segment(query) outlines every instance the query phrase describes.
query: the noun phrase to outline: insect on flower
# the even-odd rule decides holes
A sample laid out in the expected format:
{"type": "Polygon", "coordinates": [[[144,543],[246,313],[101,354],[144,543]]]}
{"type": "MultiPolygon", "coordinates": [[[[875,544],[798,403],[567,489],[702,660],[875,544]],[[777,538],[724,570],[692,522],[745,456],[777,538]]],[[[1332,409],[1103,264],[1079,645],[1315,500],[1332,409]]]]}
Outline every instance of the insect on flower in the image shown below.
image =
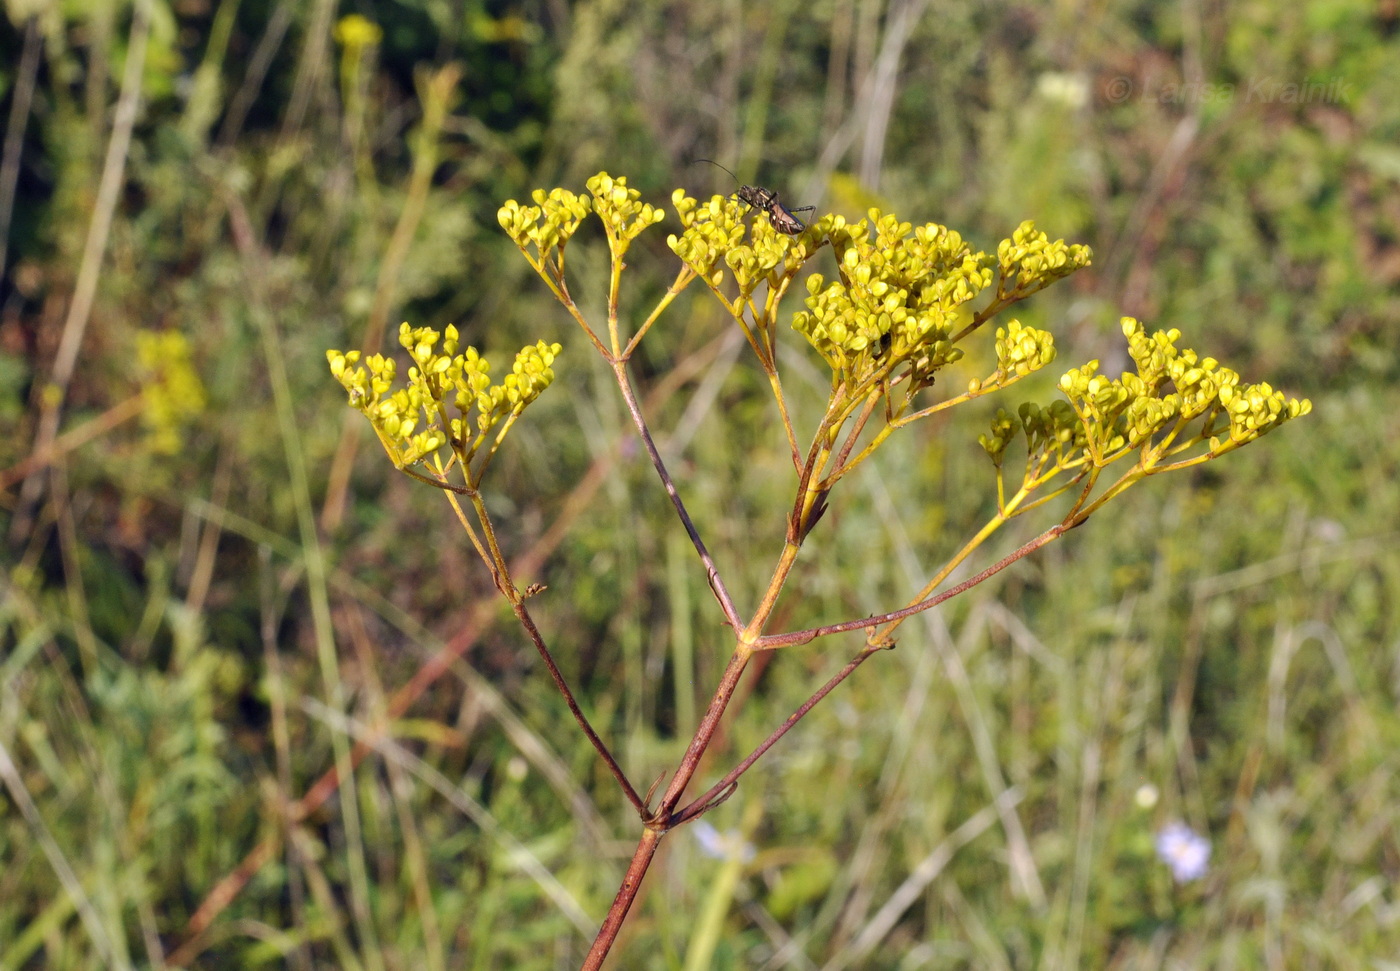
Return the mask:
{"type": "MultiPolygon", "coordinates": [[[[736,194],[741,201],[752,207],[766,212],[774,228],[785,235],[795,236],[807,227],[794,213],[815,211],[813,205],[790,210],[781,203],[777,192],[763,187],[744,185],[740,185],[736,194]]],[[[707,162],[725,171],[738,182],[737,176],[723,165],[710,159],[696,159],[697,162],[707,162]]]]}

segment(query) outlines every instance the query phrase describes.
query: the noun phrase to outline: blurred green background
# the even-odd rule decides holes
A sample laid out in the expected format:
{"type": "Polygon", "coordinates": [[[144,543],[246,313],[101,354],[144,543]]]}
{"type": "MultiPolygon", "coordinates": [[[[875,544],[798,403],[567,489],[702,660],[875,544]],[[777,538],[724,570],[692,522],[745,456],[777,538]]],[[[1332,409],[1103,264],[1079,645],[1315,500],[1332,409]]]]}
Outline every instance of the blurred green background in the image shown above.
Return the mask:
{"type": "MultiPolygon", "coordinates": [[[[1017,308],[1022,320],[1056,333],[1063,369],[1096,357],[1114,374],[1127,363],[1116,320],[1131,313],[1244,373],[1314,401],[1315,413],[1221,463],[1138,487],[1076,532],[908,628],[777,747],[707,821],[755,851],[722,861],[688,828],[668,837],[611,965],[620,968],[1400,968],[1400,555],[1397,550],[1400,264],[1400,5],[1356,0],[1095,3],[950,0],[693,1],[6,0],[0,23],[0,266],[0,528],[0,968],[576,968],[629,858],[639,825],[579,733],[438,494],[394,472],[326,369],[324,349],[357,347],[398,322],[457,326],[501,368],[524,342],[562,341],[558,382],[514,429],[487,483],[511,555],[536,555],[534,611],[585,706],[639,788],[676,763],[730,649],[714,603],[599,360],[495,224],[500,202],[608,170],[654,201],[734,188],[708,157],[797,204],[861,216],[869,206],[951,226],[987,250],[1024,220],[1095,250],[1095,266],[1017,308]],[[1153,851],[1154,833],[1177,819],[1212,841],[1210,873],[1179,884],[1153,851]],[[392,734],[330,799],[303,819],[289,808],[375,724],[392,734]],[[462,654],[401,717],[390,700],[447,643],[462,654]],[[200,934],[200,903],[260,845],[246,882],[200,934]]],[[[740,606],[752,605],[780,547],[792,476],[765,383],[713,302],[697,291],[680,300],[645,341],[633,372],[678,483],[740,606]]],[[[968,411],[899,436],[843,490],[805,548],[780,624],[843,620],[900,605],[994,507],[992,471],[977,441],[988,414],[968,411]]],[[[750,673],[703,782],[746,753],[859,646],[833,638],[773,656],[750,673]]],[[[649,307],[675,272],[670,221],[642,238],[629,255],[623,311],[649,307]]],[[[816,357],[792,334],[783,364],[798,415],[815,416],[825,389],[816,357]]],[[[597,320],[606,295],[596,234],[570,249],[580,303],[597,320]]],[[[1051,512],[986,550],[983,565],[1050,523],[1051,512]]],[[[1051,376],[998,405],[1054,396],[1051,376]]]]}

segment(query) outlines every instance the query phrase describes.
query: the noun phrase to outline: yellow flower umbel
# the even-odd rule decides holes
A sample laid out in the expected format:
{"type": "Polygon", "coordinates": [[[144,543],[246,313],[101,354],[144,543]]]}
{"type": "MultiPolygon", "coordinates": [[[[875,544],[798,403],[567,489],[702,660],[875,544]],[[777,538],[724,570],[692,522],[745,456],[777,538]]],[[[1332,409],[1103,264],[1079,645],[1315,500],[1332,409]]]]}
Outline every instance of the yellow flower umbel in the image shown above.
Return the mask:
{"type": "Polygon", "coordinates": [[[1022,404],[1018,418],[999,410],[990,433],[979,439],[997,468],[1000,505],[1006,515],[1018,514],[1083,482],[1083,492],[1065,522],[1080,522],[1107,501],[1145,477],[1206,462],[1249,443],[1287,421],[1311,412],[1310,400],[1290,398],[1266,384],[1242,385],[1240,375],[1212,358],[1176,345],[1182,334],[1176,329],[1148,334],[1137,319],[1125,316],[1120,322],[1136,369],[1115,379],[1098,373],[1099,361],[1091,361],[1062,375],[1058,386],[1067,399],[1044,409],[1022,404]],[[1002,467],[1008,444],[1024,432],[1028,445],[1027,467],[1021,487],[1009,499],[1004,493],[1002,467]],[[1132,455],[1138,460],[1108,488],[1091,499],[1090,495],[1103,468],[1132,455]],[[1023,500],[1061,475],[1053,491],[1022,507],[1023,500]]]}
{"type": "Polygon", "coordinates": [[[454,461],[459,464],[468,490],[476,490],[490,460],[517,418],[555,378],[551,367],[562,346],[540,341],[519,351],[511,372],[498,384],[491,384],[490,365],[473,346],[459,352],[459,334],[451,324],[441,333],[426,327],[415,328],[402,323],[398,338],[413,360],[405,387],[393,389],[397,368],[395,360],[375,353],[359,367],[360,351],[327,351],[331,372],[349,392],[349,403],[369,419],[383,447],[398,469],[447,489],[445,477],[454,461]],[[433,479],[410,468],[418,463],[430,463],[433,479]],[[449,446],[453,456],[443,463],[440,451],[449,446]]]}
{"type": "Polygon", "coordinates": [[[626,177],[614,178],[602,171],[586,181],[589,196],[580,196],[564,188],[533,191],[534,206],[523,206],[511,198],[498,210],[498,221],[531,265],[605,358],[614,363],[625,362],[658,315],[694,276],[684,273],[652,314],[625,343],[619,326],[618,303],[625,254],[638,234],[662,220],[665,213],[640,200],[640,191],[628,187],[626,177]],[[608,334],[606,340],[586,321],[570,293],[565,270],[565,251],[569,241],[590,212],[598,216],[603,226],[611,255],[608,296],[608,334]]]}
{"type": "MultiPolygon", "coordinates": [[[[833,500],[835,486],[901,427],[1019,382],[1053,362],[1056,350],[1049,333],[1000,316],[1007,308],[1090,263],[1089,248],[1054,240],[1025,221],[991,253],[975,250],[956,232],[935,223],[916,226],[875,209],[857,224],[829,214],[804,227],[759,204],[778,197],[750,186],[739,191],[755,205],[717,194],[704,204],[677,188],[672,197],[683,230],[666,241],[679,260],[675,278],[647,315],[621,315],[619,288],[631,242],[663,216],[623,179],[600,171],[581,196],[563,188],[534,191],[532,206],[509,200],[498,211],[499,222],[611,370],[625,409],[693,548],[735,646],[709,703],[664,790],[639,793],[582,712],[526,604],[542,587],[513,581],[478,483],[510,425],[552,379],[551,365],[560,346],[538,343],[521,351],[512,374],[493,386],[488,365],[472,347],[458,353],[458,332],[402,327],[399,338],[413,360],[406,387],[395,389],[395,364],[377,354],[360,366],[358,353],[329,352],[330,366],[400,469],[442,488],[580,726],[641,820],[643,831],[627,875],[589,955],[590,968],[606,958],[663,835],[724,803],[759,756],[866,659],[892,646],[900,624],[970,589],[1080,525],[1100,506],[1147,476],[1205,461],[1241,446],[1311,408],[1264,385],[1242,386],[1236,373],[1177,345],[1177,331],[1146,335],[1135,319],[1122,321],[1136,370],[1113,380],[1099,374],[1097,360],[1067,372],[1059,383],[1066,400],[999,411],[982,443],[995,465],[997,507],[902,606],[795,630],[770,630],[795,611],[779,611],[805,542],[833,500]],[[743,332],[772,388],[796,474],[784,543],[751,612],[738,607],[653,438],[647,414],[633,386],[629,363],[640,342],[682,290],[700,278],[743,332]],[[865,646],[753,752],[690,804],[682,800],[741,685],[747,666],[757,654],[855,631],[865,632],[865,646]],[[780,305],[812,258],[831,246],[836,278],[808,277],[804,308],[791,322],[831,372],[827,401],[814,427],[803,429],[784,399],[779,367],[780,305]],[[598,216],[608,247],[606,325],[584,313],[570,291],[564,256],[584,219],[598,216]],[[1060,495],[1069,511],[1047,529],[955,585],[943,586],[1005,524],[1060,495]],[[974,359],[995,361],[958,388],[935,380],[975,337],[983,350],[974,359]],[[1025,469],[1018,482],[1006,473],[1009,446],[1020,436],[1025,444],[1025,469]],[[1105,487],[1098,480],[1107,465],[1123,458],[1128,470],[1105,487]],[[448,484],[451,466],[460,465],[466,486],[448,484]]],[[[683,362],[655,385],[678,387],[697,373],[683,362]]]]}
{"type": "Polygon", "coordinates": [[[1149,470],[1206,442],[1209,449],[1189,459],[1187,465],[1207,461],[1258,438],[1284,422],[1311,412],[1310,400],[1289,398],[1266,384],[1243,385],[1239,374],[1210,357],[1201,358],[1193,349],[1176,347],[1181,334],[1175,329],[1147,334],[1136,319],[1124,316],[1121,323],[1137,371],[1113,380],[1097,373],[1097,360],[1064,374],[1059,385],[1082,421],[1094,430],[1088,441],[1092,461],[1101,466],[1113,461],[1121,450],[1142,449],[1142,464],[1149,470]],[[1193,432],[1189,425],[1201,418],[1201,427],[1193,432]]]}
{"type": "Polygon", "coordinates": [[[716,195],[703,205],[679,188],[672,195],[673,204],[685,231],[667,238],[668,245],[690,271],[702,279],[741,328],[764,369],[773,379],[779,304],[804,265],[827,243],[827,235],[845,226],[844,217],[827,215],[794,237],[778,232],[764,212],[757,213],[746,203],[731,197],[716,195]],[[724,283],[731,275],[739,293],[731,298],[724,283]]]}

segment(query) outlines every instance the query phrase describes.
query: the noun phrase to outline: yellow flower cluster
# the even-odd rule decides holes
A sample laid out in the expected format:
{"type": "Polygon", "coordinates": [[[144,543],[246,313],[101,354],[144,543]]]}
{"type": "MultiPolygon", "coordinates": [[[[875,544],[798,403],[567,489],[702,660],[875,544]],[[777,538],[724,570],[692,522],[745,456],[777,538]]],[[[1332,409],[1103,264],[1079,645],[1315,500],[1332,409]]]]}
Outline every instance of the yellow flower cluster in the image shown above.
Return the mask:
{"type": "Polygon", "coordinates": [[[491,383],[489,362],[472,346],[460,352],[457,328],[449,325],[442,334],[427,327],[413,328],[405,322],[399,330],[399,340],[412,359],[407,385],[392,391],[397,371],[395,360],[375,353],[359,367],[360,351],[327,351],[331,372],[348,392],[351,405],[367,416],[396,466],[402,468],[429,457],[449,443],[465,470],[492,430],[502,425],[491,449],[498,445],[512,423],[554,380],[552,365],[562,346],[541,341],[521,349],[509,374],[498,384],[491,383]]]}
{"type": "Polygon", "coordinates": [[[547,194],[541,189],[535,189],[532,195],[536,206],[523,206],[513,199],[507,200],[498,211],[498,221],[509,236],[528,255],[528,246],[535,246],[537,257],[531,262],[546,263],[553,251],[564,247],[592,208],[592,200],[562,188],[554,188],[547,194]]]}
{"type": "Polygon", "coordinates": [[[992,434],[979,436],[979,441],[999,469],[1006,449],[1012,440],[1024,432],[1027,438],[1029,467],[1040,467],[1050,462],[1060,469],[1069,468],[1083,463],[1082,455],[1086,441],[1085,427],[1068,403],[1060,400],[1044,408],[1032,402],[1022,402],[1015,417],[1003,409],[998,410],[992,422],[992,434]]]}
{"type": "Polygon", "coordinates": [[[1240,375],[1209,357],[1201,358],[1194,350],[1177,348],[1180,332],[1176,329],[1148,334],[1137,320],[1124,316],[1121,325],[1138,373],[1124,373],[1117,381],[1097,373],[1098,361],[1071,370],[1060,379],[1059,387],[1092,434],[1090,442],[1097,463],[1106,464],[1121,448],[1137,448],[1153,442],[1159,434],[1175,436],[1192,420],[1203,415],[1212,453],[1217,454],[1255,439],[1288,420],[1311,412],[1311,401],[1290,398],[1266,384],[1242,385],[1240,375]],[[1216,420],[1223,417],[1227,421],[1230,445],[1222,450],[1216,420]]]}
{"type": "Polygon", "coordinates": [[[498,221],[512,239],[531,260],[537,271],[550,262],[557,249],[561,258],[563,249],[590,211],[599,215],[613,254],[620,257],[640,232],[657,223],[664,217],[663,211],[640,201],[640,191],[628,187],[626,177],[613,178],[604,171],[587,180],[588,196],[580,196],[566,189],[556,187],[547,193],[537,188],[532,194],[535,206],[523,206],[514,199],[508,200],[498,211],[498,221]],[[529,248],[533,246],[537,255],[530,257],[529,248]]]}
{"type": "Polygon", "coordinates": [[[1003,282],[1003,290],[1008,282],[1012,284],[1012,292],[1024,297],[1090,264],[1092,254],[1089,247],[1081,244],[1067,244],[1062,240],[1051,241],[1045,233],[1036,229],[1033,221],[1024,221],[1013,233],[1012,237],[999,243],[997,254],[997,263],[1003,282]]]}
{"type": "Polygon", "coordinates": [[[602,222],[612,253],[619,258],[642,231],[664,219],[664,211],[640,200],[640,191],[627,186],[625,177],[613,178],[605,172],[601,172],[587,180],[587,187],[593,198],[592,207],[602,222]]]}
{"type": "Polygon", "coordinates": [[[774,229],[766,213],[761,212],[748,222],[745,217],[752,211],[748,204],[734,198],[716,195],[703,205],[678,188],[671,197],[684,229],[680,236],[668,236],[668,246],[713,290],[720,291],[727,266],[739,287],[740,301],[747,300],[762,282],[778,287],[782,278],[793,276],[823,243],[824,235],[846,225],[843,217],[829,216],[814,223],[797,236],[787,236],[774,229]]]}
{"type": "Polygon", "coordinates": [[[1048,332],[1023,325],[1019,320],[1014,319],[996,330],[995,348],[998,365],[998,375],[1003,378],[1011,376],[1022,377],[1036,371],[1052,362],[1056,355],[1052,335],[1048,332]]]}
{"type": "Polygon", "coordinates": [[[932,383],[934,372],[963,355],[950,341],[959,308],[979,295],[992,282],[986,254],[973,251],[957,233],[935,223],[917,227],[872,208],[868,219],[851,226],[835,226],[828,232],[839,266],[839,280],[828,284],[819,273],[808,278],[807,311],[794,315],[793,328],[804,335],[848,387],[909,364],[914,389],[932,383]]]}
{"type": "MultiPolygon", "coordinates": [[[[1284,422],[1311,412],[1311,401],[1288,398],[1266,384],[1241,385],[1240,374],[1188,348],[1177,347],[1181,334],[1175,329],[1148,334],[1138,320],[1124,316],[1121,323],[1137,371],[1112,379],[1099,373],[1097,360],[1063,374],[1058,386],[1067,399],[1042,408],[1029,403],[1020,406],[1018,417],[999,409],[989,433],[978,438],[999,470],[1009,443],[1024,432],[1028,445],[1027,483],[1050,471],[1101,469],[1130,453],[1140,453],[1140,475],[1208,460],[1258,438],[1284,422]]],[[[1003,358],[1003,331],[998,331],[999,368],[1014,363],[1003,358]]],[[[1019,326],[1013,322],[1006,329],[1007,340],[1019,326]]]]}

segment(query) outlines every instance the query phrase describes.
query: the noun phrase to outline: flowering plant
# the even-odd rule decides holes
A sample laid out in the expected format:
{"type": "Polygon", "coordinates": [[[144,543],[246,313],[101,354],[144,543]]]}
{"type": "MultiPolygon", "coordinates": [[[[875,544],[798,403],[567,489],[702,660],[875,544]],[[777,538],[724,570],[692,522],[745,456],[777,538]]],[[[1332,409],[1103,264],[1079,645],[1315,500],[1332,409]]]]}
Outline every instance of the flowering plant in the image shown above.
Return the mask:
{"type": "MultiPolygon", "coordinates": [[[[480,492],[491,458],[523,411],[550,385],[560,345],[541,341],[520,351],[510,376],[492,385],[487,363],[475,348],[460,349],[457,333],[402,326],[399,339],[414,361],[400,389],[393,360],[331,350],[330,369],[371,424],[395,467],[446,492],[502,595],[508,600],[585,734],[641,819],[641,832],[631,864],[582,967],[596,970],[612,946],[663,836],[731,797],[741,778],[778,740],[871,656],[890,647],[902,622],[974,586],[1083,522],[1105,504],[1147,477],[1212,461],[1309,412],[1311,405],[1261,384],[1245,384],[1238,373],[1180,344],[1179,331],[1150,333],[1132,317],[1121,321],[1135,370],[1115,378],[1100,373],[1097,360],[1067,370],[1057,383],[1064,400],[1000,409],[980,441],[995,474],[996,511],[903,606],[795,631],[768,629],[800,548],[818,526],[841,481],[901,429],[974,399],[1003,392],[1055,360],[1053,335],[1011,319],[991,324],[1017,303],[1090,264],[1089,248],[1050,238],[1026,221],[990,253],[978,250],[952,229],[932,223],[918,227],[875,209],[857,223],[829,214],[790,235],[739,200],[716,196],[703,203],[678,188],[671,198],[682,229],[666,241],[680,261],[673,282],[649,313],[629,329],[618,308],[625,258],[635,238],[665,217],[622,178],[601,173],[588,180],[585,196],[562,188],[533,193],[533,206],[507,200],[498,221],[610,369],[641,440],[691,542],[734,642],[731,657],[683,756],[663,791],[640,793],[581,710],[530,614],[526,597],[512,578],[480,492]],[[657,449],[633,389],[628,362],[645,336],[681,292],[699,280],[742,332],[769,384],[794,471],[785,542],[758,605],[749,613],[737,607],[657,449]],[[853,630],[866,632],[864,643],[848,663],[751,752],[695,798],[685,794],[753,656],[853,630]],[[789,322],[830,372],[827,402],[815,426],[799,429],[786,400],[778,358],[784,300],[805,289],[804,307],[789,322]],[[605,322],[590,321],[574,299],[565,254],[585,218],[599,219],[610,255],[605,322]],[[1012,518],[1038,511],[1061,495],[1069,507],[1039,535],[960,584],[941,590],[949,575],[1012,518]],[[973,341],[990,341],[995,366],[955,389],[935,383],[973,341]],[[796,286],[812,259],[829,247],[837,265],[835,279],[811,272],[796,286]],[[459,494],[471,501],[471,518],[456,504],[459,494]]],[[[1180,861],[1191,847],[1178,838],[1160,852],[1180,861]]]]}

